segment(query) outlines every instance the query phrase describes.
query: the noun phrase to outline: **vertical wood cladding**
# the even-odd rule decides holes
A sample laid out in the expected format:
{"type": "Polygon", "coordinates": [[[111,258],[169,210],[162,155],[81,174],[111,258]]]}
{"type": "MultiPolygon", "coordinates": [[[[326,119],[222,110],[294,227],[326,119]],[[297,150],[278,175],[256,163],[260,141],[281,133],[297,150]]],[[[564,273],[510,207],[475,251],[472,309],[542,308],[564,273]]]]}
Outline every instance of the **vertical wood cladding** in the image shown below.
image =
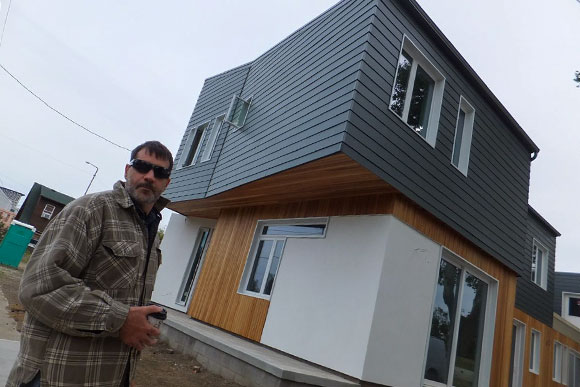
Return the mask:
{"type": "Polygon", "coordinates": [[[436,242],[445,246],[499,281],[492,365],[492,386],[507,385],[511,347],[511,330],[514,306],[516,282],[515,274],[444,224],[400,195],[396,194],[380,194],[365,196],[300,202],[283,205],[263,207],[251,207],[223,210],[219,217],[193,299],[188,313],[193,317],[256,341],[260,340],[269,305],[269,301],[238,294],[237,291],[258,219],[297,218],[327,216],[382,214],[391,214],[436,242]]]}
{"type": "Polygon", "coordinates": [[[553,362],[554,340],[580,353],[580,344],[577,342],[537,320],[524,312],[516,308],[514,312],[514,318],[520,321],[526,325],[525,338],[525,346],[523,364],[523,377],[522,386],[529,387],[538,387],[561,386],[563,385],[552,380],[553,372],[553,362]],[[530,343],[531,339],[531,328],[541,332],[540,369],[539,375],[529,372],[530,343]]]}
{"type": "Polygon", "coordinates": [[[539,321],[551,327],[553,318],[554,281],[556,242],[556,237],[552,231],[531,211],[528,216],[528,232],[526,238],[525,253],[529,260],[529,265],[522,271],[521,276],[518,280],[518,284],[516,296],[516,307],[517,307],[539,321]],[[548,251],[548,264],[547,289],[545,290],[536,284],[531,279],[531,268],[532,248],[534,239],[540,242],[548,251]]]}
{"type": "Polygon", "coordinates": [[[412,200],[521,275],[529,271],[530,257],[526,253],[527,214],[530,167],[530,150],[512,128],[508,119],[497,113],[497,109],[481,91],[472,78],[466,76],[466,69],[461,67],[431,30],[419,23],[404,1],[379,0],[370,31],[342,151],[382,178],[412,200]],[[403,34],[407,36],[446,78],[435,149],[404,123],[396,114],[388,109],[403,34]],[[466,177],[451,164],[451,159],[459,101],[462,94],[476,109],[468,173],[466,177]]]}

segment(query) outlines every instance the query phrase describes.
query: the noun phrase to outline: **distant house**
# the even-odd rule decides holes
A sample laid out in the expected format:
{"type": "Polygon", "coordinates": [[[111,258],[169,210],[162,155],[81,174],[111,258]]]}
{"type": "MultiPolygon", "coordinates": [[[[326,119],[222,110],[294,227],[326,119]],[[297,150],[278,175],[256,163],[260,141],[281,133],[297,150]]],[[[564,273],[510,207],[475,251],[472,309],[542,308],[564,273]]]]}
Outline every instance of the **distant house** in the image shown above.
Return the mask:
{"type": "MultiPolygon", "coordinates": [[[[18,204],[21,198],[24,194],[18,192],[4,187],[0,187],[0,196],[2,196],[7,197],[10,201],[10,208],[6,208],[11,211],[16,211],[17,209],[18,204]]],[[[1,206],[0,206],[1,209],[3,207],[1,206]]]]}
{"type": "Polygon", "coordinates": [[[174,211],[163,241],[164,264],[160,267],[153,299],[213,326],[368,383],[391,386],[525,386],[580,385],[580,341],[554,324],[552,308],[557,231],[528,204],[531,165],[540,150],[414,0],[343,0],[250,63],[206,79],[178,150],[171,183],[166,192],[174,211]]]}
{"type": "Polygon", "coordinates": [[[74,198],[59,192],[35,182],[18,212],[16,216],[16,220],[33,226],[37,229],[33,238],[33,243],[37,242],[45,228],[51,219],[55,216],[69,203],[74,200],[74,198]]]}
{"type": "Polygon", "coordinates": [[[5,228],[9,227],[13,219],[15,218],[16,214],[15,212],[10,211],[3,209],[0,208],[0,224],[2,224],[5,228]]]}

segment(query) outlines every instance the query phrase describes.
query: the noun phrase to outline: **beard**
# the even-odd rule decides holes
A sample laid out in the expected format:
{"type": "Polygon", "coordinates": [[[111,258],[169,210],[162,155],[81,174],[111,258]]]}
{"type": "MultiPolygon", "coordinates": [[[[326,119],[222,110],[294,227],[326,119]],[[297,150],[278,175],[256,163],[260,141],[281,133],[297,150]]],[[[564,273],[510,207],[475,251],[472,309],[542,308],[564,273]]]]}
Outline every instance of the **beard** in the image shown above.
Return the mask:
{"type": "Polygon", "coordinates": [[[162,193],[157,191],[152,184],[144,183],[138,184],[134,186],[128,182],[126,184],[126,189],[132,199],[137,203],[141,205],[150,205],[155,203],[159,198],[162,193]]]}

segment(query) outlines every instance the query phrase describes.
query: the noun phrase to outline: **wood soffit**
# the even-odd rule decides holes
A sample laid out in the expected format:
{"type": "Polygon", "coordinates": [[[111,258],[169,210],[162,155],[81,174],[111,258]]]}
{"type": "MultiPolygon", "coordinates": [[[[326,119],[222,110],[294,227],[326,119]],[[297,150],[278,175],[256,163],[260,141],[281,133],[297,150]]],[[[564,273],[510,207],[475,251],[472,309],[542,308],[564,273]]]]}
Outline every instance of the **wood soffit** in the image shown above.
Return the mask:
{"type": "Polygon", "coordinates": [[[221,209],[250,206],[279,204],[307,200],[311,200],[397,192],[393,187],[343,153],[338,153],[240,186],[210,197],[171,203],[167,207],[183,215],[210,218],[217,218],[221,209]]]}

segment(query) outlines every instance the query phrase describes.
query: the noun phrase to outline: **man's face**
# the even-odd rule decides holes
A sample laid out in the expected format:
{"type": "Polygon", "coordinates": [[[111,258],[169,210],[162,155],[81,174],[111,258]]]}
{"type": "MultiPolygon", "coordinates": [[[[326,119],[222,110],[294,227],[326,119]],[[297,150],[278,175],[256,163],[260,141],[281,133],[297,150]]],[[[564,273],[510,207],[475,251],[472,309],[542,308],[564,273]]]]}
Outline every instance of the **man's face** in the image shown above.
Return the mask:
{"type": "MultiPolygon", "coordinates": [[[[164,191],[170,182],[170,178],[155,178],[153,169],[144,174],[139,172],[134,168],[126,164],[125,171],[125,176],[126,182],[125,186],[129,194],[132,198],[141,208],[147,214],[164,191]]],[[[169,161],[159,159],[152,154],[145,148],[137,153],[136,158],[164,168],[169,168],[169,161]]]]}

